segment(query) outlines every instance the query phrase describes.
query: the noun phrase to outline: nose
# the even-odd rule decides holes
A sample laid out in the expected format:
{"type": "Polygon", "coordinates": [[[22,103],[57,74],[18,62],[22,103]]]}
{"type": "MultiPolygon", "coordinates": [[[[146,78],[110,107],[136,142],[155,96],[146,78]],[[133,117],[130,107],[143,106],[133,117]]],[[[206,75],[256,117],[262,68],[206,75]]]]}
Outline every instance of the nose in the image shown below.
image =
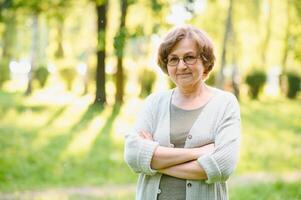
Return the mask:
{"type": "Polygon", "coordinates": [[[180,59],[177,67],[179,70],[181,68],[186,69],[187,67],[187,66],[183,59],[180,59]]]}

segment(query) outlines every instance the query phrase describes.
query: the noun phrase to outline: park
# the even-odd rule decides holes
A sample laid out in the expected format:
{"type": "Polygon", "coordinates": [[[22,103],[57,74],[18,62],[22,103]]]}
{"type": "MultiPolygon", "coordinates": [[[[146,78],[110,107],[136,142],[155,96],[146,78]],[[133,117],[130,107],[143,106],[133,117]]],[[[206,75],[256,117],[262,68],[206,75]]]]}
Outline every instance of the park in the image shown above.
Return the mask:
{"type": "Polygon", "coordinates": [[[124,135],[132,129],[145,98],[152,93],[169,90],[175,86],[156,64],[158,46],[164,35],[170,28],[183,24],[191,24],[207,32],[212,38],[215,46],[216,62],[206,81],[207,84],[233,93],[239,101],[241,116],[241,138],[239,162],[234,174],[228,179],[230,200],[296,200],[301,199],[301,59],[301,3],[297,0],[265,0],[261,1],[209,0],[80,0],[76,1],[66,0],[25,1],[19,0],[0,0],[0,199],[43,200],[77,200],[84,199],[91,200],[102,199],[127,200],[134,199],[137,176],[128,166],[124,160],[124,135]]]}

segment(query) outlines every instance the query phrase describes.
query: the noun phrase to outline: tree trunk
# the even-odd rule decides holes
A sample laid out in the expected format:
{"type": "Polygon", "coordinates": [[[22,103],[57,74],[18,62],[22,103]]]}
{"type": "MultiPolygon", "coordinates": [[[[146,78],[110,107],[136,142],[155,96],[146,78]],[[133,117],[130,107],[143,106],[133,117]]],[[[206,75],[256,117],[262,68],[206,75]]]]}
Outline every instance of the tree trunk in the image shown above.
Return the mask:
{"type": "Polygon", "coordinates": [[[0,57],[0,88],[1,90],[3,85],[8,79],[9,81],[9,71],[8,67],[9,63],[13,57],[14,49],[14,44],[16,40],[16,23],[15,18],[13,13],[9,13],[11,14],[3,19],[4,25],[4,30],[3,35],[1,35],[0,34],[0,38],[2,36],[2,55],[0,57]]]}
{"type": "Polygon", "coordinates": [[[106,102],[105,81],[105,36],[106,22],[107,24],[106,17],[107,5],[107,1],[105,1],[100,5],[97,4],[96,8],[97,10],[97,20],[98,36],[97,57],[96,81],[96,94],[94,104],[99,104],[103,107],[106,102]]]}
{"type": "Polygon", "coordinates": [[[282,61],[281,62],[282,66],[281,73],[279,79],[279,84],[281,92],[284,94],[286,93],[286,77],[285,75],[287,71],[287,60],[290,49],[291,49],[289,40],[290,38],[290,29],[291,25],[289,7],[289,1],[291,0],[287,0],[286,14],[287,20],[286,32],[284,40],[284,45],[282,61]]]}
{"type": "Polygon", "coordinates": [[[285,73],[286,72],[287,64],[287,59],[290,48],[289,37],[290,39],[290,31],[291,23],[290,18],[289,5],[289,1],[291,0],[287,0],[286,15],[287,13],[287,21],[286,32],[284,42],[284,48],[282,60],[282,73],[285,73]]]}
{"type": "Polygon", "coordinates": [[[123,64],[123,59],[122,57],[118,57],[117,60],[117,64],[116,81],[116,95],[115,99],[116,103],[123,103],[124,87],[124,81],[123,64]]]}
{"type": "Polygon", "coordinates": [[[63,17],[59,18],[57,29],[57,39],[56,37],[57,45],[58,45],[55,53],[55,57],[58,59],[63,58],[64,56],[63,41],[64,25],[64,19],[61,18],[63,17]]]}
{"type": "Polygon", "coordinates": [[[229,5],[227,17],[225,25],[225,29],[224,36],[223,45],[221,62],[221,66],[220,71],[217,77],[216,82],[217,87],[223,89],[224,87],[224,67],[226,63],[227,46],[229,38],[230,38],[230,34],[232,29],[231,24],[232,26],[232,14],[233,0],[230,0],[229,3],[229,5]]]}
{"type": "Polygon", "coordinates": [[[116,82],[116,96],[115,100],[117,103],[121,103],[123,102],[124,90],[124,82],[123,63],[124,50],[126,34],[125,20],[126,22],[127,6],[128,8],[127,0],[121,0],[121,19],[119,29],[119,34],[118,32],[119,38],[116,38],[120,41],[119,44],[121,44],[115,47],[120,49],[118,50],[117,48],[117,63],[116,82]]]}
{"type": "Polygon", "coordinates": [[[271,28],[272,12],[272,0],[269,0],[269,7],[267,23],[267,31],[263,42],[262,51],[261,59],[262,63],[261,62],[262,66],[259,66],[265,68],[267,64],[266,59],[268,47],[270,39],[271,33],[271,28]]]}
{"type": "Polygon", "coordinates": [[[3,35],[3,40],[2,57],[4,59],[8,59],[8,60],[12,58],[13,54],[13,53],[12,49],[14,45],[16,28],[15,16],[11,16],[6,19],[5,18],[4,24],[5,22],[5,27],[3,35]]]}
{"type": "Polygon", "coordinates": [[[234,94],[239,101],[240,91],[240,87],[239,89],[240,82],[240,78],[239,69],[237,63],[237,53],[236,55],[237,50],[236,43],[237,45],[236,38],[236,34],[234,30],[233,20],[231,21],[232,33],[231,31],[232,39],[232,73],[231,77],[232,81],[232,86],[234,94]]]}
{"type": "Polygon", "coordinates": [[[32,93],[32,89],[33,73],[36,67],[37,63],[37,58],[39,43],[39,26],[38,15],[36,12],[33,17],[33,26],[32,43],[31,60],[31,68],[28,74],[28,83],[27,88],[25,92],[26,97],[32,93]]]}

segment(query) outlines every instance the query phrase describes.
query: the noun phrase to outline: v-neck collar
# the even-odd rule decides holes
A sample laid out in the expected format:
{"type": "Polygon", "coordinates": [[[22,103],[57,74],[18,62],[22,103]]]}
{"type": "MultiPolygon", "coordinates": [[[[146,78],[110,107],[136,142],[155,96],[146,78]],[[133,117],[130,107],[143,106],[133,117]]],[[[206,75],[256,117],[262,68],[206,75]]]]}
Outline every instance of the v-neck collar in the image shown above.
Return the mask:
{"type": "MultiPolygon", "coordinates": [[[[203,108],[202,112],[199,115],[193,124],[190,130],[189,131],[188,135],[193,135],[192,133],[196,132],[193,130],[196,128],[196,124],[198,124],[198,122],[206,112],[210,106],[210,104],[217,95],[218,91],[216,88],[211,87],[212,91],[213,89],[213,94],[206,103],[202,106],[203,108]]],[[[175,89],[176,88],[174,88],[169,91],[168,98],[169,98],[167,104],[168,102],[167,109],[168,107],[167,111],[169,111],[165,114],[167,114],[166,124],[167,128],[165,135],[166,133],[166,136],[168,144],[169,147],[173,147],[173,144],[171,144],[170,137],[170,129],[171,131],[170,124],[170,116],[171,108],[172,94],[174,93],[175,89]]],[[[188,147],[187,146],[187,139],[186,139],[184,148],[188,147]]]]}

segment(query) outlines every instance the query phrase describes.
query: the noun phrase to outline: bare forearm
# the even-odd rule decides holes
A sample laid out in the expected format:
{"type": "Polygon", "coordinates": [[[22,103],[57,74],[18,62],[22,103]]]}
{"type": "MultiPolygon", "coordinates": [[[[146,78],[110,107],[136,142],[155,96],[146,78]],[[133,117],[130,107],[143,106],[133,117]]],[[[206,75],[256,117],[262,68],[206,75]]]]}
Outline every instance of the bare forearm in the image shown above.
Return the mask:
{"type": "Polygon", "coordinates": [[[154,169],[159,169],[166,168],[172,166],[190,161],[198,158],[198,152],[194,149],[177,148],[173,148],[158,146],[155,151],[151,162],[151,167],[154,169]]]}
{"type": "MultiPolygon", "coordinates": [[[[156,170],[161,169],[167,168],[172,166],[188,162],[189,161],[195,160],[199,157],[207,153],[209,153],[213,151],[214,147],[214,143],[210,143],[200,147],[194,148],[174,148],[159,146],[156,148],[152,157],[151,164],[151,168],[156,170]]],[[[143,139],[149,140],[153,141],[152,135],[142,130],[139,134],[139,136],[143,139]]]]}
{"type": "Polygon", "coordinates": [[[164,169],[158,170],[160,173],[164,174],[178,178],[184,179],[195,180],[203,180],[207,179],[207,176],[204,170],[199,164],[196,160],[194,160],[185,163],[169,167],[164,169]]]}

